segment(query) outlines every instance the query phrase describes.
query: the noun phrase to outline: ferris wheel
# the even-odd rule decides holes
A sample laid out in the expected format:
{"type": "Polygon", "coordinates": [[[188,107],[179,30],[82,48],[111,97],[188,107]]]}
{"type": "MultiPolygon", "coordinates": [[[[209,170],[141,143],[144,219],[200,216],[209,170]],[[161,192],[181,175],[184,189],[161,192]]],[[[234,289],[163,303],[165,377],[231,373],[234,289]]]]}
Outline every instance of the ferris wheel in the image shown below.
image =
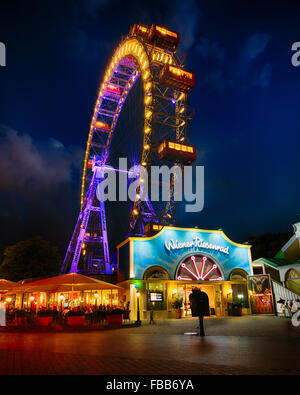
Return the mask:
{"type": "Polygon", "coordinates": [[[155,164],[163,164],[169,167],[189,165],[196,159],[196,148],[189,144],[187,138],[188,123],[192,115],[187,104],[187,95],[194,85],[194,73],[185,69],[176,52],[179,41],[178,33],[155,24],[150,27],[140,24],[135,24],[116,49],[110,61],[99,89],[90,126],[84,162],[81,189],[81,210],[60,273],[72,272],[93,273],[112,273],[115,269],[109,247],[114,247],[112,239],[114,233],[109,228],[115,225],[119,234],[123,239],[129,235],[142,236],[152,234],[171,222],[174,216],[177,202],[174,196],[175,175],[171,173],[168,201],[151,201],[151,197],[142,198],[143,192],[150,189],[151,177],[144,181],[141,169],[148,169],[155,164]],[[120,157],[129,159],[129,165],[134,166],[134,174],[128,177],[128,183],[135,181],[135,198],[126,209],[122,209],[127,219],[120,221],[121,215],[116,214],[121,206],[120,202],[112,209],[109,204],[98,199],[96,195],[97,188],[103,179],[103,169],[107,168],[126,173],[127,169],[120,169],[117,161],[120,157]],[[123,234],[125,225],[128,231],[123,234]]]}

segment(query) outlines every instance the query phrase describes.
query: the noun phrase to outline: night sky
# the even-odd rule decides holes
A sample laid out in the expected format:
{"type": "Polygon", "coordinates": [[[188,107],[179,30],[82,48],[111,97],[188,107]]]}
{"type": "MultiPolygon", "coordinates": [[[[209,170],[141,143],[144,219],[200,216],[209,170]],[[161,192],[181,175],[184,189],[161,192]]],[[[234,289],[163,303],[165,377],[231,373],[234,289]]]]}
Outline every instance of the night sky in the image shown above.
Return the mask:
{"type": "Polygon", "coordinates": [[[203,1],[175,0],[171,1],[91,0],[30,1],[0,0],[0,39],[7,47],[7,66],[0,69],[0,248],[35,235],[40,235],[58,245],[65,251],[79,211],[80,186],[83,156],[88,135],[89,125],[98,87],[109,59],[122,36],[127,34],[131,25],[136,22],[161,24],[180,33],[182,52],[187,52],[186,67],[196,73],[196,85],[189,97],[189,103],[196,111],[189,132],[189,141],[197,146],[198,154],[197,165],[205,165],[205,204],[202,212],[195,214],[185,214],[180,205],[176,219],[176,225],[213,229],[222,228],[231,239],[242,242],[250,234],[290,231],[292,224],[300,220],[299,140],[300,67],[293,67],[291,62],[293,42],[300,41],[299,7],[289,1],[203,1]]]}

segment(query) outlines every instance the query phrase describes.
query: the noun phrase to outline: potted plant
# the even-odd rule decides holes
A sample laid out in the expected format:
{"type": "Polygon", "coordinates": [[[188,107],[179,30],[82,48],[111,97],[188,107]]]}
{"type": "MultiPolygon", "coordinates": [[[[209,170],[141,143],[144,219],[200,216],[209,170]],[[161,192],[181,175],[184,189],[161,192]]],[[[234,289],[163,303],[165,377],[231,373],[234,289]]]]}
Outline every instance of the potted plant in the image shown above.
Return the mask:
{"type": "Polygon", "coordinates": [[[172,306],[176,311],[176,318],[178,319],[182,318],[182,310],[183,302],[183,298],[180,298],[178,297],[173,301],[172,306]]]}
{"type": "Polygon", "coordinates": [[[39,310],[37,314],[37,321],[39,326],[47,326],[51,325],[51,324],[53,320],[53,314],[52,310],[39,310]]]}
{"type": "Polygon", "coordinates": [[[74,326],[81,326],[84,324],[85,316],[84,312],[81,310],[76,311],[74,310],[70,310],[66,315],[67,321],[67,325],[74,326]]]}
{"type": "Polygon", "coordinates": [[[123,310],[117,308],[115,309],[107,310],[106,313],[106,319],[109,325],[110,324],[116,324],[120,325],[122,324],[123,316],[123,310]]]}
{"type": "Polygon", "coordinates": [[[15,321],[16,326],[26,326],[27,324],[27,317],[28,315],[26,311],[22,310],[17,310],[15,313],[15,318],[14,323],[15,321]]]}

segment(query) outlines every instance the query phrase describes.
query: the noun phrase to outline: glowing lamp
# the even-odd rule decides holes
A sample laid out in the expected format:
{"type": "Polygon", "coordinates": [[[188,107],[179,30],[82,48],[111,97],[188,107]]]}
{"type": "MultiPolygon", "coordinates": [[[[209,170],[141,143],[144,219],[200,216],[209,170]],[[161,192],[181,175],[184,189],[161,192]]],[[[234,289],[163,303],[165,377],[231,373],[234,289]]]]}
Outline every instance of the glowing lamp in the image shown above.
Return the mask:
{"type": "Polygon", "coordinates": [[[103,122],[99,121],[95,122],[95,128],[99,130],[102,130],[109,131],[110,129],[109,125],[103,122]]]}

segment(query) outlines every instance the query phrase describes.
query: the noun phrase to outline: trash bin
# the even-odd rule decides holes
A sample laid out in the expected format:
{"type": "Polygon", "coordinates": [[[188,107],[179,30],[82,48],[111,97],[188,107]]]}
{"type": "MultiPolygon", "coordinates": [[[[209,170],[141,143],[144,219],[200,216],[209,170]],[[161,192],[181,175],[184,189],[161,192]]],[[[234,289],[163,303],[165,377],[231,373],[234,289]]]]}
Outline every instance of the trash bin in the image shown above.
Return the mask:
{"type": "Polygon", "coordinates": [[[233,303],[232,306],[232,315],[235,316],[241,316],[242,314],[242,308],[239,304],[233,303]]]}
{"type": "Polygon", "coordinates": [[[228,302],[227,305],[228,316],[232,316],[233,315],[232,308],[232,303],[228,302]]]}

